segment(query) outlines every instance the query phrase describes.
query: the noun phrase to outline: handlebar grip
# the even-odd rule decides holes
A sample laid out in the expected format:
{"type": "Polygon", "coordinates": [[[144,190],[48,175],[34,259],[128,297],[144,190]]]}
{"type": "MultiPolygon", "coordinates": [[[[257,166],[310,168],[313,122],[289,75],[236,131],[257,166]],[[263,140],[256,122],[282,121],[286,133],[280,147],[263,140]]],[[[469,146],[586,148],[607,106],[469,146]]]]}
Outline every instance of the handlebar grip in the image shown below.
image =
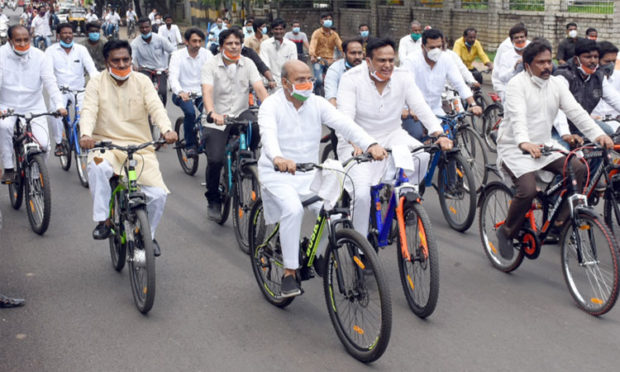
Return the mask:
{"type": "Polygon", "coordinates": [[[110,141],[100,141],[95,143],[94,147],[106,147],[111,145],[113,143],[110,141]]]}

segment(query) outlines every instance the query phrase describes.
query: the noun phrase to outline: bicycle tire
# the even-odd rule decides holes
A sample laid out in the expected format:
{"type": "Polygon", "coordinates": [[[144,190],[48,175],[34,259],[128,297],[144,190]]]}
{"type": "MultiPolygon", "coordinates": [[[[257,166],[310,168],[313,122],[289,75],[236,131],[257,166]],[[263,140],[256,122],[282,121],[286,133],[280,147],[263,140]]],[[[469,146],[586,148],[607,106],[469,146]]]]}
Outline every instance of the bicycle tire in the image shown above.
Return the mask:
{"type": "Polygon", "coordinates": [[[152,309],[156,293],[154,245],[151,234],[150,226],[145,208],[140,208],[135,210],[136,220],[133,227],[134,231],[134,246],[130,250],[131,257],[128,258],[129,274],[133,297],[136,306],[141,313],[146,314],[152,309]]]}
{"type": "Polygon", "coordinates": [[[392,313],[389,286],[377,254],[364,237],[352,229],[345,228],[335,231],[335,241],[338,246],[328,245],[325,253],[324,268],[324,291],[326,303],[330,319],[338,337],[348,353],[361,362],[368,363],[375,361],[382,356],[387,348],[391,334],[392,320],[392,313]],[[366,325],[360,323],[365,319],[378,319],[374,324],[366,325]],[[378,307],[375,314],[370,314],[374,298],[378,307]],[[348,304],[355,307],[352,311],[343,310],[348,304]],[[344,317],[353,314],[356,318],[349,321],[344,317]],[[360,260],[360,253],[364,255],[365,263],[360,260]],[[352,278],[346,279],[347,271],[351,274],[352,278]]]}
{"type": "Polygon", "coordinates": [[[25,193],[27,205],[27,213],[32,230],[39,235],[43,235],[46,231],[49,225],[51,214],[51,193],[50,180],[46,164],[42,154],[37,154],[32,157],[28,165],[29,168],[26,173],[25,193]],[[40,197],[36,198],[33,197],[35,194],[40,197]]]}
{"type": "Polygon", "coordinates": [[[249,218],[253,204],[258,200],[260,193],[257,170],[256,164],[247,166],[235,177],[236,181],[233,185],[233,197],[232,201],[233,215],[233,223],[236,239],[240,249],[246,254],[250,254],[249,237],[249,218]]]}
{"type": "MultiPolygon", "coordinates": [[[[477,133],[482,134],[484,126],[484,121],[482,117],[476,116],[471,116],[470,119],[471,119],[472,127],[477,133]]],[[[479,107],[484,111],[488,105],[486,101],[482,92],[479,91],[474,94],[474,100],[479,107]]]]}
{"type": "MultiPolygon", "coordinates": [[[[620,238],[620,204],[616,200],[614,195],[604,198],[604,207],[603,212],[604,220],[607,225],[611,231],[616,238],[620,238]]],[[[612,190],[607,192],[613,192],[612,190]]]]}
{"type": "MultiPolygon", "coordinates": [[[[10,202],[12,207],[16,210],[19,210],[22,204],[24,195],[24,182],[23,171],[19,162],[17,162],[14,168],[16,173],[15,181],[8,185],[9,189],[10,202]]],[[[15,154],[15,158],[17,159],[17,154],[15,154]]]]}
{"type": "Polygon", "coordinates": [[[476,191],[479,191],[482,186],[485,185],[488,179],[488,169],[487,165],[489,164],[485,146],[479,134],[472,127],[466,127],[457,131],[455,135],[455,145],[458,145],[461,153],[470,166],[474,175],[476,191]]]}
{"type": "Polygon", "coordinates": [[[227,166],[223,166],[220,175],[220,182],[218,187],[220,200],[221,202],[220,216],[218,220],[215,221],[219,224],[222,225],[227,221],[231,207],[231,196],[228,187],[227,171],[228,173],[227,166]]]}
{"type": "Polygon", "coordinates": [[[175,130],[178,135],[178,139],[176,143],[176,149],[177,157],[182,168],[185,173],[192,176],[197,172],[199,163],[199,155],[191,156],[187,156],[185,145],[184,120],[183,116],[176,119],[175,130]]]}
{"type": "MultiPolygon", "coordinates": [[[[399,231],[397,238],[398,243],[396,251],[399,271],[402,286],[408,304],[414,314],[421,318],[426,318],[434,312],[438,300],[439,290],[439,271],[437,243],[433,233],[431,223],[427,213],[420,203],[413,203],[402,206],[405,227],[405,231],[399,231]],[[403,234],[406,240],[410,259],[403,255],[401,248],[403,234]],[[427,279],[421,279],[423,275],[428,277],[428,286],[426,290],[419,284],[427,279]],[[413,226],[414,231],[406,232],[408,226],[413,226]]],[[[406,203],[403,199],[401,203],[406,203]]]]}
{"type": "Polygon", "coordinates": [[[68,171],[71,166],[71,152],[72,148],[68,139],[68,136],[70,132],[69,125],[66,118],[62,118],[62,125],[63,131],[61,144],[64,154],[58,157],[62,170],[68,171]]]}
{"type": "MultiPolygon", "coordinates": [[[[86,188],[89,188],[89,183],[87,167],[88,156],[86,150],[80,148],[80,154],[76,151],[74,151],[76,166],[77,175],[81,185],[86,188]]],[[[76,145],[79,146],[79,144],[76,145]]]]}
{"type": "Polygon", "coordinates": [[[483,138],[487,146],[491,152],[496,153],[497,151],[496,139],[497,137],[497,132],[503,118],[503,107],[496,103],[495,103],[488,106],[485,110],[483,114],[483,138]]]}
{"type": "Polygon", "coordinates": [[[332,145],[331,143],[327,143],[324,147],[321,153],[321,163],[323,163],[328,159],[336,159],[335,155],[335,151],[333,150],[332,145]]]}
{"type": "Polygon", "coordinates": [[[252,208],[248,233],[249,241],[251,264],[254,275],[261,292],[267,301],[273,305],[282,308],[288,306],[294,299],[294,297],[288,297],[284,298],[280,296],[281,280],[284,270],[282,263],[282,258],[279,239],[279,232],[275,231],[278,225],[265,225],[263,213],[262,200],[259,198],[252,208]],[[267,243],[266,238],[270,238],[267,243]]]}
{"type": "MultiPolygon", "coordinates": [[[[126,255],[127,249],[126,240],[123,223],[121,219],[121,209],[120,204],[121,200],[118,193],[114,195],[110,208],[110,223],[111,221],[113,231],[109,238],[109,246],[112,265],[115,270],[119,272],[124,268],[126,261],[126,255]]],[[[117,181],[111,181],[111,185],[112,191],[114,191],[118,183],[117,181]]]]}
{"type": "Polygon", "coordinates": [[[593,214],[577,210],[575,219],[566,224],[562,236],[562,269],[567,286],[571,295],[579,308],[588,313],[595,316],[603,315],[613,308],[618,296],[618,278],[619,274],[618,267],[618,245],[609,228],[597,217],[593,214]],[[580,236],[583,258],[588,261],[579,264],[575,247],[575,231],[580,236]],[[586,285],[582,288],[576,284],[579,276],[584,276],[586,285]],[[599,230],[600,239],[596,239],[597,243],[592,242],[595,238],[595,230],[599,230]],[[585,247],[583,236],[592,243],[585,247]],[[585,270],[585,275],[578,274],[585,270]],[[570,264],[574,261],[575,265],[570,264]]]}
{"type": "Polygon", "coordinates": [[[476,206],[476,193],[474,177],[472,171],[464,157],[460,153],[451,155],[451,159],[441,160],[439,164],[438,181],[439,200],[443,215],[451,228],[460,232],[465,232],[470,228],[475,218],[476,206]],[[465,213],[461,213],[461,206],[454,203],[447,203],[446,191],[448,188],[447,182],[448,176],[447,171],[450,160],[455,162],[456,171],[455,180],[455,185],[450,185],[450,192],[452,192],[451,200],[463,200],[468,197],[470,199],[462,204],[466,209],[465,213]],[[460,220],[455,219],[462,215],[466,216],[460,220]]]}
{"type": "Polygon", "coordinates": [[[504,259],[499,252],[496,233],[499,223],[505,220],[509,206],[514,194],[510,188],[501,182],[494,181],[485,188],[481,196],[479,218],[479,229],[481,241],[484,251],[493,267],[501,271],[508,273],[517,269],[523,261],[524,257],[524,252],[520,249],[516,249],[511,260],[504,259]]]}

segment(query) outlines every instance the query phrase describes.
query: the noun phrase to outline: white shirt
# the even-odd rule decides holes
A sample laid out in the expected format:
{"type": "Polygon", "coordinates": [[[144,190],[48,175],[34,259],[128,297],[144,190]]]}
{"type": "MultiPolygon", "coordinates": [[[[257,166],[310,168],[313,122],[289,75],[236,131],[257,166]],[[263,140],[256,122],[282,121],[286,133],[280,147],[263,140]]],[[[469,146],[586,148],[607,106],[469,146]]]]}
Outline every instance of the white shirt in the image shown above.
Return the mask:
{"type": "Polygon", "coordinates": [[[169,84],[173,93],[177,95],[181,92],[202,94],[201,87],[201,69],[207,60],[213,57],[212,53],[208,50],[204,48],[200,48],[197,56],[193,59],[189,54],[187,48],[183,48],[172,53],[169,66],[169,84]]]}
{"type": "Polygon", "coordinates": [[[88,73],[91,78],[95,76],[98,72],[88,51],[85,46],[75,43],[68,54],[57,42],[45,50],[45,57],[52,62],[58,86],[68,86],[73,90],[77,90],[84,89],[85,85],[84,70],[88,73]]]}
{"type": "Polygon", "coordinates": [[[395,68],[390,80],[381,94],[377,90],[374,81],[370,78],[367,63],[363,63],[345,72],[341,78],[337,97],[338,109],[352,119],[370,135],[382,143],[383,139],[396,131],[401,130],[402,123],[401,114],[405,103],[412,109],[429,132],[443,131],[440,120],[434,115],[431,109],[423,99],[422,93],[410,73],[402,68],[395,68]]]}
{"type": "Polygon", "coordinates": [[[166,25],[164,25],[160,26],[158,30],[158,34],[164,38],[165,38],[174,46],[176,46],[183,43],[183,40],[180,33],[178,26],[173,24],[170,29],[169,31],[166,25]]]}
{"type": "Polygon", "coordinates": [[[418,39],[418,41],[414,41],[410,34],[401,38],[399,42],[398,48],[398,52],[399,62],[401,66],[404,60],[409,56],[415,52],[421,51],[422,42],[422,38],[418,39]]]}
{"type": "Polygon", "coordinates": [[[458,54],[450,49],[445,49],[444,53],[448,54],[457,67],[460,73],[464,80],[468,84],[472,84],[477,82],[458,54]]]}
{"type": "Polygon", "coordinates": [[[601,129],[575,99],[569,89],[559,76],[551,76],[542,87],[533,82],[528,72],[523,71],[509,81],[506,87],[506,99],[504,105],[504,119],[498,131],[498,165],[504,161],[515,177],[519,177],[526,173],[539,170],[560,157],[557,153],[535,159],[528,154],[523,154],[518,145],[525,142],[552,145],[557,148],[561,148],[560,144],[552,138],[552,126],[557,113],[561,109],[587,138],[594,140],[605,133],[601,129]]]}
{"type": "Polygon", "coordinates": [[[281,86],[281,70],[284,63],[291,60],[297,60],[297,50],[295,44],[291,41],[287,39],[283,39],[281,43],[274,38],[271,37],[261,43],[260,50],[260,57],[270,70],[278,86],[281,86]]]}
{"type": "Polygon", "coordinates": [[[345,58],[343,58],[333,63],[328,69],[324,79],[325,95],[325,99],[337,98],[338,90],[339,83],[342,76],[346,71],[345,58]]]}
{"type": "MultiPolygon", "coordinates": [[[[503,48],[502,55],[500,60],[495,59],[494,64],[494,68],[492,74],[493,89],[503,97],[506,84],[517,74],[523,70],[522,64],[515,69],[516,63],[523,57],[518,54],[511,42],[510,44],[511,48],[503,48]]],[[[526,40],[526,45],[529,45],[530,41],[526,40]]]]}
{"type": "Polygon", "coordinates": [[[88,14],[87,14],[85,18],[87,23],[93,22],[98,20],[98,18],[96,14],[92,13],[88,14]]]}
{"type": "Polygon", "coordinates": [[[149,13],[148,17],[152,24],[155,22],[155,15],[158,13],[154,12],[150,12],[152,13],[149,13]]]}
{"type": "MultiPolygon", "coordinates": [[[[603,118],[608,115],[615,118],[616,116],[620,115],[620,110],[614,108],[602,99],[595,108],[591,114],[591,115],[596,116],[603,118]]],[[[620,77],[617,69],[610,77],[606,79],[608,83],[606,89],[615,89],[620,94],[620,77]]]]}
{"type": "Polygon", "coordinates": [[[0,22],[7,23],[9,22],[8,16],[7,18],[5,14],[0,14],[0,22]]]}
{"type": "Polygon", "coordinates": [[[18,113],[39,113],[47,111],[43,93],[44,88],[50,99],[50,109],[55,110],[63,108],[63,101],[54,74],[52,62],[43,52],[31,46],[29,51],[26,55],[21,57],[15,54],[8,42],[0,48],[0,110],[13,109],[18,113]]]}
{"type": "Polygon", "coordinates": [[[508,37],[502,41],[498,47],[496,51],[496,55],[494,59],[494,65],[501,62],[501,58],[503,57],[504,53],[512,49],[514,49],[514,47],[510,38],[511,37],[508,37]]]}
{"type": "Polygon", "coordinates": [[[47,13],[42,17],[38,15],[33,19],[31,25],[34,29],[34,36],[51,36],[52,34],[49,24],[49,12],[45,12],[47,13]]]}
{"type": "Polygon", "coordinates": [[[127,11],[126,13],[126,17],[127,21],[133,20],[135,21],[137,17],[135,11],[127,11]]]}
{"type": "Polygon", "coordinates": [[[118,25],[121,19],[117,12],[113,12],[115,13],[110,13],[105,17],[105,21],[110,23],[113,25],[118,25]]]}
{"type": "Polygon", "coordinates": [[[131,43],[133,64],[142,67],[159,70],[163,70],[168,68],[168,54],[174,52],[176,49],[168,41],[157,34],[151,32],[151,38],[150,43],[147,43],[140,33],[131,43]]]}
{"type": "MultiPolygon", "coordinates": [[[[431,107],[435,115],[443,116],[445,113],[442,108],[441,95],[444,91],[444,88],[447,82],[458,91],[461,98],[465,100],[473,95],[470,89],[466,84],[451,57],[446,53],[442,53],[438,60],[432,68],[426,61],[422,52],[411,55],[400,64],[410,71],[427,104],[431,107]]],[[[415,109],[410,106],[411,109],[415,109]]]]}

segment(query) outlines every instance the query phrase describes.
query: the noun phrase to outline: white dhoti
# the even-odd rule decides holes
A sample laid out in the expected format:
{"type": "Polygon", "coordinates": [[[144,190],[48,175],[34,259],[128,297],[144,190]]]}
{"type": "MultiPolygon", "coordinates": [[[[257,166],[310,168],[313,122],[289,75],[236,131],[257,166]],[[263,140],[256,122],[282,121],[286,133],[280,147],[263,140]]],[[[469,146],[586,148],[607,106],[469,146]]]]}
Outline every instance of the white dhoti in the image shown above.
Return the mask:
{"type": "MultiPolygon", "coordinates": [[[[55,143],[59,145],[62,141],[63,127],[63,119],[59,117],[60,118],[52,118],[52,126],[54,134],[55,143]]],[[[70,103],[75,105],[74,99],[74,95],[66,92],[63,96],[63,107],[69,108],[68,107],[70,103]]],[[[84,95],[84,93],[79,93],[77,96],[78,103],[78,107],[82,107],[82,103],[84,95]]],[[[72,121],[76,118],[72,116],[71,119],[72,121]]],[[[65,134],[69,137],[69,132],[65,134]]]]}
{"type": "MultiPolygon", "coordinates": [[[[12,140],[14,131],[15,123],[18,118],[11,117],[0,120],[0,150],[3,169],[12,169],[14,166],[13,151],[13,144],[12,140]]],[[[36,140],[40,145],[43,151],[49,152],[49,139],[48,126],[46,117],[37,117],[31,121],[32,132],[36,140]]]]}
{"type": "MultiPolygon", "coordinates": [[[[103,160],[98,166],[94,161],[89,162],[87,170],[89,179],[89,187],[93,200],[93,221],[98,222],[105,221],[109,216],[109,205],[112,192],[109,181],[114,174],[114,171],[111,165],[107,160],[103,160]]],[[[167,197],[167,191],[161,187],[140,185],[140,191],[145,194],[147,203],[146,207],[151,231],[152,239],[154,239],[157,227],[162,217],[167,197]]]]}
{"type": "MultiPolygon", "coordinates": [[[[353,200],[352,222],[355,230],[365,236],[368,234],[371,200],[370,190],[372,186],[379,184],[383,180],[390,179],[394,179],[395,171],[390,163],[392,159],[355,164],[348,172],[352,182],[353,187],[346,186],[347,191],[353,200]]],[[[405,131],[401,129],[381,138],[376,138],[384,148],[390,149],[394,146],[407,146],[411,151],[423,144],[412,137],[405,131]]],[[[405,172],[412,184],[419,184],[424,178],[427,171],[430,158],[430,153],[420,151],[412,155],[413,159],[414,170],[405,172]]],[[[344,162],[352,156],[353,147],[347,142],[343,140],[339,136],[338,149],[338,157],[344,162]]]]}

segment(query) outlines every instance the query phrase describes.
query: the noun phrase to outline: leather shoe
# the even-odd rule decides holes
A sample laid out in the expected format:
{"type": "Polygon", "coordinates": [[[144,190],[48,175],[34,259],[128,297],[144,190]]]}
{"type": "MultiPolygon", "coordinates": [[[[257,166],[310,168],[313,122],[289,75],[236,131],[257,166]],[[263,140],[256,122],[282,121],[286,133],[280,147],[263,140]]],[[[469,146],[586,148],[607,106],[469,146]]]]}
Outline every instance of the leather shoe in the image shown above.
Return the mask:
{"type": "Polygon", "coordinates": [[[208,213],[208,218],[212,220],[219,220],[221,217],[221,203],[217,202],[209,202],[208,204],[208,208],[207,215],[208,213]]]}
{"type": "Polygon", "coordinates": [[[154,251],[154,255],[155,257],[159,257],[161,254],[161,250],[159,245],[156,239],[153,239],[154,251]]]}
{"type": "Polygon", "coordinates": [[[23,306],[25,304],[25,300],[24,299],[14,298],[10,298],[1,294],[0,295],[0,308],[11,308],[23,306]]]}
{"type": "Polygon", "coordinates": [[[512,259],[514,253],[514,249],[512,239],[507,237],[504,231],[503,226],[499,226],[501,227],[497,229],[496,233],[498,241],[499,248],[500,254],[504,259],[508,260],[512,259]]]}
{"type": "Polygon", "coordinates": [[[110,236],[111,232],[110,226],[109,226],[104,222],[100,222],[94,229],[92,234],[94,239],[97,240],[104,240],[108,238],[110,236]]]}

